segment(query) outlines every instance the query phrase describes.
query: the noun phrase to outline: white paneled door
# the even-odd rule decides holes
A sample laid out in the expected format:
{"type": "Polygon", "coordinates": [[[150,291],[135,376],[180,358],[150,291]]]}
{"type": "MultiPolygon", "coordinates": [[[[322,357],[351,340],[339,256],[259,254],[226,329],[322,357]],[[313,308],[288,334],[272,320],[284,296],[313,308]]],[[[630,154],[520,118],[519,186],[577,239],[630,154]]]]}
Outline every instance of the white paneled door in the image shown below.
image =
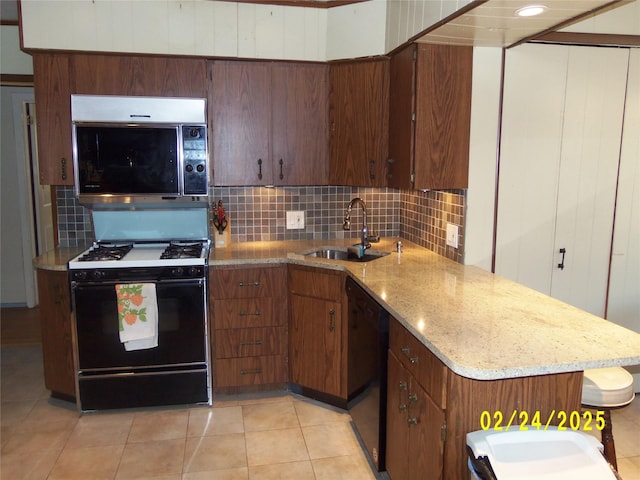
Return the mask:
{"type": "Polygon", "coordinates": [[[604,316],[613,227],[629,53],[628,49],[534,45],[525,45],[508,51],[506,60],[496,250],[496,273],[505,276],[600,316],[604,316]]]}

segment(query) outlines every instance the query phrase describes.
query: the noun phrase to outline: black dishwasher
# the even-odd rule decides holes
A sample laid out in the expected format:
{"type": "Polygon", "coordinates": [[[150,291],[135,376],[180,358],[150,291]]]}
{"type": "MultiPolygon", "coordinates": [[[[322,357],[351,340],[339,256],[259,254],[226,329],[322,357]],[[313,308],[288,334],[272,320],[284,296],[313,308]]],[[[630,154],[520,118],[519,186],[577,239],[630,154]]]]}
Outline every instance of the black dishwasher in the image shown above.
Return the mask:
{"type": "Polygon", "coordinates": [[[349,312],[347,381],[348,389],[348,408],[353,424],[377,471],[385,471],[387,380],[387,359],[389,324],[389,314],[351,278],[347,278],[346,285],[349,312]]]}

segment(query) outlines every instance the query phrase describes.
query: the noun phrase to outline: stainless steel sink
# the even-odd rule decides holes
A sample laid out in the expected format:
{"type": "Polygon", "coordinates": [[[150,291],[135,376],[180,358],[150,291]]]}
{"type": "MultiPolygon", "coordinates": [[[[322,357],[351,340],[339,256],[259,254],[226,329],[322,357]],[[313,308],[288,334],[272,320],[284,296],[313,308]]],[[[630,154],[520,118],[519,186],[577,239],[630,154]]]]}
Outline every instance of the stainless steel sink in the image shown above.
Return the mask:
{"type": "Polygon", "coordinates": [[[303,254],[306,256],[328,259],[348,261],[363,262],[371,261],[389,254],[386,252],[374,252],[366,251],[364,255],[360,258],[354,253],[350,252],[346,249],[330,248],[324,248],[305,253],[303,254]]]}

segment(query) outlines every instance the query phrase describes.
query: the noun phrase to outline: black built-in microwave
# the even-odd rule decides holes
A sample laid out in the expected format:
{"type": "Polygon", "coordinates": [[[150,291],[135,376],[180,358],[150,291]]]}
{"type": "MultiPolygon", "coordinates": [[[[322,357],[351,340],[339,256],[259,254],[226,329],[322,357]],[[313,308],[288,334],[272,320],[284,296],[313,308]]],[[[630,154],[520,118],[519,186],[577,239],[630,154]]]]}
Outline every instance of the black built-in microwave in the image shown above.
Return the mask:
{"type": "MultiPolygon", "coordinates": [[[[151,114],[125,114],[109,111],[104,115],[100,109],[104,109],[104,97],[84,97],[74,99],[82,115],[97,118],[91,121],[75,120],[72,127],[75,188],[80,203],[98,204],[103,203],[131,203],[142,202],[151,203],[172,201],[181,203],[185,201],[198,202],[206,201],[208,185],[207,123],[167,121],[171,116],[160,106],[168,100],[139,97],[128,99],[120,97],[108,99],[133,112],[152,112],[159,109],[163,115],[158,122],[151,114]]],[[[171,99],[170,105],[178,101],[174,106],[179,106],[182,99],[171,99]]]]}

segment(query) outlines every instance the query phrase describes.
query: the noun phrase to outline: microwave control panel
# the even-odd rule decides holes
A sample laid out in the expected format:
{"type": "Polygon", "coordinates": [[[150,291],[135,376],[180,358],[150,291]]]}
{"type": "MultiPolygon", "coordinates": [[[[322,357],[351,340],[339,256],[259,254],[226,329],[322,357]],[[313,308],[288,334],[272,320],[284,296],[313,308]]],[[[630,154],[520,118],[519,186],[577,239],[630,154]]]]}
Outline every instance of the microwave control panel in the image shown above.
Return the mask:
{"type": "Polygon", "coordinates": [[[184,195],[207,195],[207,189],[208,185],[207,178],[207,148],[206,125],[182,125],[182,145],[184,164],[184,195]]]}

